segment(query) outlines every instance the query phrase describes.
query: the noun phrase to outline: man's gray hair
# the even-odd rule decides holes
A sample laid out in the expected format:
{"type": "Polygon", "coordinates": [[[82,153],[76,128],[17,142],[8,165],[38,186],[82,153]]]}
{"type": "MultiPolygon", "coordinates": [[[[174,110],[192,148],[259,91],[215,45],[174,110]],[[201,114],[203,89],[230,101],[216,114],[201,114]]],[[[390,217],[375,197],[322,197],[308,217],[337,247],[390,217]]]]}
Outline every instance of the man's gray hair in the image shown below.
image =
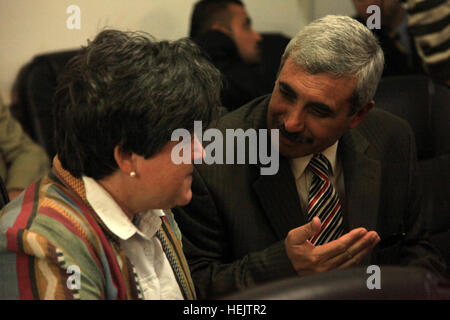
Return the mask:
{"type": "Polygon", "coordinates": [[[384,57],[383,52],[376,38],[368,28],[351,17],[329,15],[314,21],[299,31],[295,37],[290,41],[285,50],[280,69],[282,68],[286,60],[290,55],[296,64],[310,74],[327,73],[337,77],[357,77],[357,84],[352,99],[351,112],[354,113],[367,104],[373,98],[383,71],[384,63],[384,57]]]}

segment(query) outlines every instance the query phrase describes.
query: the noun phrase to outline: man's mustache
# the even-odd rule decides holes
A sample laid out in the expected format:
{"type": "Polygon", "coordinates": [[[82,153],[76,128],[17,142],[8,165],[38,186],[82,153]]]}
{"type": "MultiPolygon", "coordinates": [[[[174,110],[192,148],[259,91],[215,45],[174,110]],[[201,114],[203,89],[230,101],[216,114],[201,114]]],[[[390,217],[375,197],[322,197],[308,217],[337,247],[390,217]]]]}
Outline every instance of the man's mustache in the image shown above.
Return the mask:
{"type": "Polygon", "coordinates": [[[295,133],[291,132],[288,132],[285,127],[285,125],[278,120],[276,120],[276,128],[280,130],[281,134],[289,140],[294,142],[307,143],[311,144],[313,143],[313,139],[308,137],[306,137],[300,133],[296,132],[295,133]]]}

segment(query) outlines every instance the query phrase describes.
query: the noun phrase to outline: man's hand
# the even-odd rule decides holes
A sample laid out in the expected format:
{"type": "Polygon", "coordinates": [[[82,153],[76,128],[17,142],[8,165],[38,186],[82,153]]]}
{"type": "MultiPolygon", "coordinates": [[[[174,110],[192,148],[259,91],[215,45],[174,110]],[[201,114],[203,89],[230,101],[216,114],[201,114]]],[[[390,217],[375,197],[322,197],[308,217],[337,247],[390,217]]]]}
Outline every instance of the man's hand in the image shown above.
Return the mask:
{"type": "Polygon", "coordinates": [[[294,268],[299,275],[303,275],[335,269],[339,269],[348,267],[359,264],[362,260],[380,240],[378,234],[374,231],[368,231],[364,228],[356,228],[338,238],[323,245],[315,246],[308,240],[320,231],[321,223],[319,217],[314,217],[312,221],[300,227],[291,230],[288,234],[285,240],[285,245],[288,256],[294,268]]]}

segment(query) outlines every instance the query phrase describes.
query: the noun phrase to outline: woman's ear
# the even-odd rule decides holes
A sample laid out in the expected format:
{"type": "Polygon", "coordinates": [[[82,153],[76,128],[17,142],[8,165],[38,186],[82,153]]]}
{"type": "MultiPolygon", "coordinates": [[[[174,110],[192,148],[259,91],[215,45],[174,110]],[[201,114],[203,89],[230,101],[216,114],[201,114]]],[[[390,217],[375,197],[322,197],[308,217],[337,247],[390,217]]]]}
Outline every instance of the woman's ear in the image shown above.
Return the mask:
{"type": "Polygon", "coordinates": [[[132,152],[126,152],[122,150],[121,150],[119,146],[114,147],[114,158],[120,170],[127,175],[130,175],[131,172],[135,172],[136,168],[135,164],[135,160],[132,152]]]}

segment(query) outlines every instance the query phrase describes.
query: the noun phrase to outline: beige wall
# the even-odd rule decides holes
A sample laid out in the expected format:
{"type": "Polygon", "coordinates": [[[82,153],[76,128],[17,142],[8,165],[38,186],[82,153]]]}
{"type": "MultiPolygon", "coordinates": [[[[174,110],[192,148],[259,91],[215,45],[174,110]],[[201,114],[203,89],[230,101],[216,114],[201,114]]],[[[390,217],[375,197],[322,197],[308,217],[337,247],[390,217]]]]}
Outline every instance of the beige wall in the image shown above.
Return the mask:
{"type": "Polygon", "coordinates": [[[317,0],[311,2],[312,6],[311,10],[312,14],[311,16],[313,20],[314,19],[319,18],[328,14],[343,15],[354,15],[355,11],[354,7],[353,0],[317,0]]]}
{"type": "MultiPolygon", "coordinates": [[[[18,70],[35,55],[40,53],[78,47],[85,44],[87,39],[94,37],[103,27],[110,27],[125,30],[143,30],[150,33],[159,39],[175,39],[187,35],[192,5],[196,0],[0,0],[0,93],[7,104],[10,100],[10,91],[18,70]],[[65,12],[70,5],[78,5],[81,10],[81,30],[69,30],[66,26],[66,21],[70,15],[65,12]]],[[[259,31],[279,31],[289,36],[293,35],[316,15],[316,10],[320,15],[324,8],[343,8],[338,3],[349,2],[347,0],[243,0],[253,20],[255,29],[259,31]],[[319,3],[324,2],[325,7],[319,3]]]]}
{"type": "Polygon", "coordinates": [[[193,1],[183,0],[46,0],[0,0],[0,37],[2,49],[0,53],[0,90],[6,101],[9,101],[9,93],[13,81],[20,67],[38,53],[76,47],[86,43],[86,39],[91,38],[106,26],[126,30],[143,30],[153,33],[156,37],[165,38],[176,38],[185,35],[188,21],[190,7],[193,1]],[[66,13],[67,7],[73,4],[79,6],[81,10],[81,30],[69,30],[66,26],[66,21],[70,15],[66,13]]]}

